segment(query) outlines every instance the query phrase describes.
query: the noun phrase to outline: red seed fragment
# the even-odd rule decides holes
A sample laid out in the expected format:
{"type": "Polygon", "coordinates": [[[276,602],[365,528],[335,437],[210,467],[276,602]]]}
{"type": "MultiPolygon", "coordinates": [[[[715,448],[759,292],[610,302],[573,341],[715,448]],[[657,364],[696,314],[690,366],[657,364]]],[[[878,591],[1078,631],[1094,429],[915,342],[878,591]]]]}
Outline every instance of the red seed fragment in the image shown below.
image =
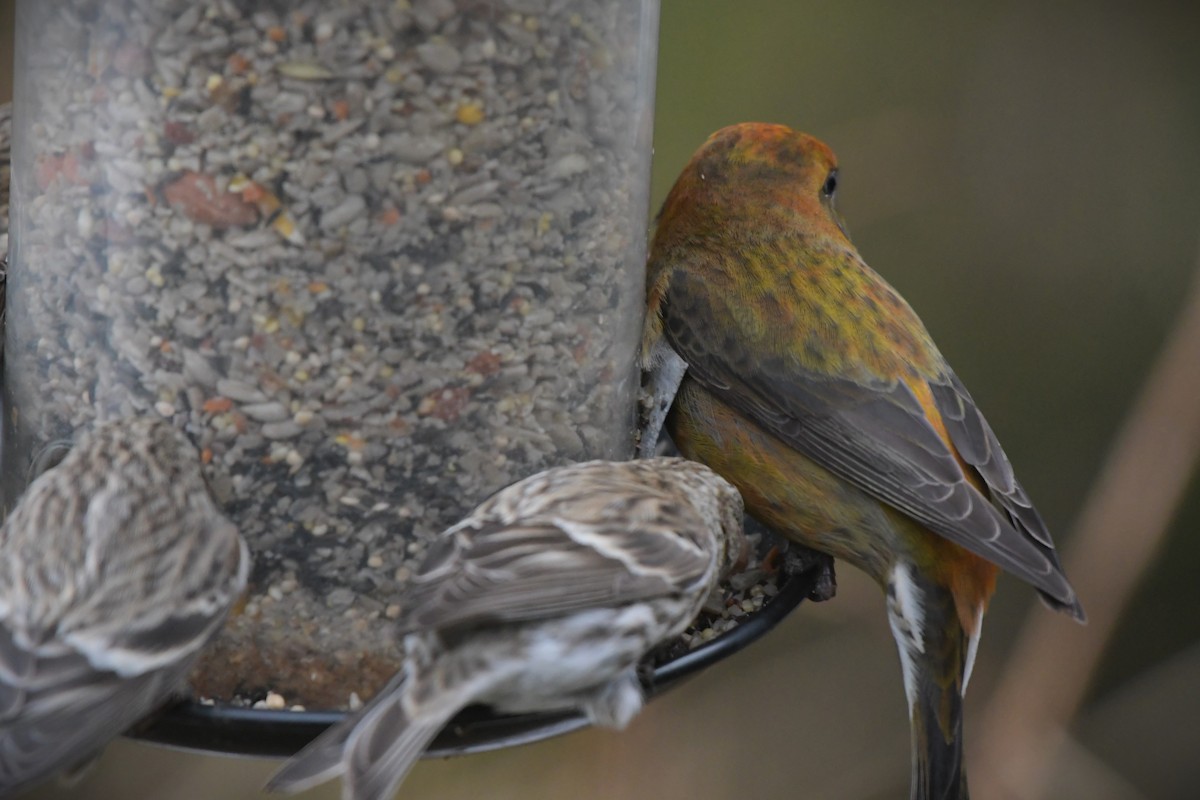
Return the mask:
{"type": "Polygon", "coordinates": [[[202,406],[202,410],[206,413],[216,414],[219,413],[224,413],[230,410],[234,406],[231,399],[221,396],[215,396],[205,401],[202,406]]]}
{"type": "Polygon", "coordinates": [[[447,387],[433,392],[426,396],[418,406],[418,413],[427,416],[431,416],[446,422],[452,422],[458,419],[467,406],[471,392],[467,387],[447,387]]]}
{"type": "Polygon", "coordinates": [[[192,143],[195,139],[195,134],[187,125],[181,122],[172,120],[168,120],[164,125],[163,137],[172,144],[177,145],[184,145],[192,143]]]}
{"type": "Polygon", "coordinates": [[[483,351],[472,358],[465,367],[466,371],[475,373],[485,377],[495,374],[500,370],[502,360],[499,355],[491,351],[483,351]]]}
{"type": "Polygon", "coordinates": [[[213,177],[203,173],[188,171],[163,189],[163,194],[169,204],[193,221],[209,225],[215,228],[243,227],[252,225],[258,221],[258,213],[254,205],[246,202],[238,194],[219,190],[213,177]]]}

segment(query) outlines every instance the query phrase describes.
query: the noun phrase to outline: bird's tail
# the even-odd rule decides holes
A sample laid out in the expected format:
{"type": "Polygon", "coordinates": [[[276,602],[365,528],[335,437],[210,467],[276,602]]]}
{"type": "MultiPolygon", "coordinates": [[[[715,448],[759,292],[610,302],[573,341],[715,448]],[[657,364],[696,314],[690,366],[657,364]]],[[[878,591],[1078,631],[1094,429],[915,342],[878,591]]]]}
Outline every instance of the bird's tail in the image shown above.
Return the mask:
{"type": "Polygon", "coordinates": [[[404,690],[409,675],[403,670],[358,713],[326,731],[290,760],[268,781],[267,790],[289,793],[299,792],[341,774],[343,778],[342,800],[391,800],[404,778],[431,741],[463,704],[437,703],[431,708],[423,705],[419,714],[410,713],[409,692],[404,690]]]}
{"type": "MultiPolygon", "coordinates": [[[[270,778],[264,787],[266,791],[291,794],[300,792],[331,779],[344,771],[343,757],[346,742],[358,723],[358,716],[350,716],[325,731],[289,760],[270,778]]],[[[377,699],[382,697],[382,691],[377,699]]]]}
{"type": "Polygon", "coordinates": [[[963,697],[973,661],[982,618],[982,608],[976,615],[972,632],[964,630],[953,596],[945,588],[921,579],[914,572],[898,566],[887,586],[889,619],[900,652],[910,712],[912,761],[910,800],[967,800],[969,796],[963,761],[963,697]]]}

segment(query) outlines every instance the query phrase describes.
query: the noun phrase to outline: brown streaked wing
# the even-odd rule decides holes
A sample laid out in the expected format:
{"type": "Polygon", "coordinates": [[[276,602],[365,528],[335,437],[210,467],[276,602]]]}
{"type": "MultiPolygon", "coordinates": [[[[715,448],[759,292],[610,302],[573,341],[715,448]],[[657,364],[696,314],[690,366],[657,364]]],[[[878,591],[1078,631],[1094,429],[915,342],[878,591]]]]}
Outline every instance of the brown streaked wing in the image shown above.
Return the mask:
{"type": "Polygon", "coordinates": [[[0,651],[4,662],[0,667],[0,794],[71,764],[63,759],[86,760],[93,750],[101,747],[165,697],[164,690],[182,679],[182,670],[162,670],[131,678],[122,678],[111,672],[96,669],[85,656],[53,640],[33,651],[18,643],[10,629],[0,625],[0,651]]]}
{"type": "Polygon", "coordinates": [[[598,607],[620,605],[686,592],[711,571],[714,557],[663,526],[635,525],[616,519],[592,524],[553,518],[533,518],[509,525],[487,520],[474,528],[460,527],[455,533],[455,555],[449,558],[440,545],[436,570],[421,572],[406,590],[402,602],[405,610],[400,622],[402,630],[439,629],[488,622],[530,621],[598,607]]]}

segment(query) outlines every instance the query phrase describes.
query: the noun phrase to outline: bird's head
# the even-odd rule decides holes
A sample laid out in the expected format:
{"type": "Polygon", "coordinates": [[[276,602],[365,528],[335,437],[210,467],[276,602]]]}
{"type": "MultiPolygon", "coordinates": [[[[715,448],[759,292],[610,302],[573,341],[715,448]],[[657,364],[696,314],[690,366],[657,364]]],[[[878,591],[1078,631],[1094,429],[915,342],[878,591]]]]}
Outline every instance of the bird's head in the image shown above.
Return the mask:
{"type": "Polygon", "coordinates": [[[835,207],[838,179],[838,159],[826,144],[812,136],[778,124],[740,123],[715,131],[694,155],[674,185],[659,215],[657,237],[668,240],[695,235],[767,236],[783,231],[850,242],[835,207]]]}

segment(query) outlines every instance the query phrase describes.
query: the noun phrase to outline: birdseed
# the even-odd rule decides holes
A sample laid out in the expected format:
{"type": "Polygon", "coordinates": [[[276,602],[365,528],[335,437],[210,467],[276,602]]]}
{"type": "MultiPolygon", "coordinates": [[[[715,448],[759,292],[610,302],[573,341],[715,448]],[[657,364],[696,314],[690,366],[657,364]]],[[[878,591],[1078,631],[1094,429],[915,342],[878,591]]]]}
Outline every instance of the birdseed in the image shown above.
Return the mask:
{"type": "Polygon", "coordinates": [[[496,489],[536,471],[581,459],[630,457],[636,384],[634,360],[641,311],[656,19],[635,0],[425,0],[266,3],[64,0],[23,12],[17,80],[24,91],[18,113],[14,261],[6,402],[5,498],[12,505],[39,450],[99,421],[138,413],[166,416],[196,440],[215,495],[249,541],[256,566],[245,606],[213,645],[193,682],[202,694],[220,699],[273,692],[309,708],[345,706],[352,691],[367,697],[397,668],[397,652],[385,631],[400,586],[436,534],[496,489]]]}
{"type": "MultiPolygon", "coordinates": [[[[246,604],[214,644],[192,682],[205,701],[294,710],[360,706],[396,669],[398,656],[387,625],[402,613],[394,600],[435,534],[503,485],[550,466],[590,458],[628,458],[636,387],[632,364],[640,318],[649,137],[648,76],[637,73],[639,28],[646,29],[635,2],[347,2],[332,11],[313,1],[276,11],[148,0],[137,4],[50,3],[33,20],[42,44],[22,54],[20,79],[37,88],[24,112],[20,264],[14,283],[13,361],[5,375],[5,499],[11,506],[39,452],[100,420],[147,412],[169,417],[197,441],[214,493],[250,542],[257,563],[246,604]]],[[[754,561],[728,584],[670,653],[697,648],[761,608],[776,593],[775,574],[754,561]]],[[[0,106],[0,173],[7,167],[8,117],[0,106]]],[[[0,174],[0,246],[7,232],[5,175],[0,174]]]]}

